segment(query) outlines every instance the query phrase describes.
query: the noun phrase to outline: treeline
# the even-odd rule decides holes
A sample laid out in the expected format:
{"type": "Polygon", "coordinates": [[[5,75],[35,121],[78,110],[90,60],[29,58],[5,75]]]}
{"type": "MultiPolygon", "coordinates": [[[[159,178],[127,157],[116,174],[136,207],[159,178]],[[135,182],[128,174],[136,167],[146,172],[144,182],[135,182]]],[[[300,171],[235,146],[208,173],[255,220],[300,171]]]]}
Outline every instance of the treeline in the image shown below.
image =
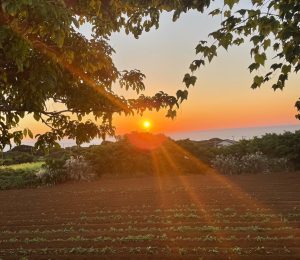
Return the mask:
{"type": "Polygon", "coordinates": [[[101,145],[87,148],[72,148],[61,150],[51,154],[47,157],[47,161],[54,161],[59,157],[61,161],[71,157],[76,158],[82,156],[91,168],[99,176],[104,175],[127,176],[152,175],[197,174],[206,172],[213,168],[217,169],[223,173],[235,174],[283,171],[300,169],[300,130],[294,133],[288,132],[281,134],[267,134],[259,138],[256,137],[250,140],[242,140],[233,145],[222,147],[217,147],[215,139],[204,141],[193,141],[188,139],[176,141],[161,135],[154,135],[147,133],[134,133],[123,137],[116,142],[105,142],[101,145]]]}
{"type": "Polygon", "coordinates": [[[206,163],[200,164],[191,158],[194,157],[179,144],[173,140],[162,135],[155,135],[147,133],[133,133],[124,136],[115,142],[104,142],[100,145],[91,146],[87,148],[79,148],[75,147],[62,150],[58,150],[45,157],[48,164],[52,164],[56,161],[72,157],[74,159],[82,157],[89,166],[89,170],[93,170],[98,176],[106,175],[123,176],[132,176],[153,175],[157,174],[162,175],[195,174],[205,172],[209,167],[206,163]]]}
{"type": "Polygon", "coordinates": [[[193,141],[188,139],[175,141],[165,136],[146,133],[134,133],[126,135],[114,142],[105,141],[100,145],[96,145],[85,148],[81,147],[57,148],[45,153],[35,151],[25,146],[16,148],[12,151],[5,153],[4,160],[8,160],[9,156],[22,154],[16,159],[10,159],[18,163],[25,162],[21,158],[27,158],[31,161],[45,161],[45,165],[37,172],[32,170],[14,170],[0,167],[0,188],[16,187],[15,180],[12,176],[17,177],[18,187],[22,187],[24,182],[28,186],[37,186],[45,184],[55,184],[69,180],[94,179],[104,175],[121,177],[128,176],[159,175],[200,174],[215,170],[225,174],[257,173],[266,172],[270,173],[300,170],[300,131],[293,133],[287,132],[283,134],[267,134],[261,137],[256,137],[250,140],[242,140],[232,145],[224,147],[218,147],[217,142],[221,139],[213,139],[205,141],[193,141]]]}
{"type": "Polygon", "coordinates": [[[232,155],[240,157],[244,156],[248,154],[252,154],[261,153],[269,158],[275,159],[284,158],[288,161],[289,167],[293,170],[300,170],[300,131],[296,131],[295,133],[287,132],[283,134],[267,134],[261,137],[256,137],[252,139],[248,140],[242,140],[234,145],[228,147],[220,148],[217,154],[228,155],[232,155]]]}
{"type": "Polygon", "coordinates": [[[210,164],[214,168],[225,174],[232,174],[251,173],[268,172],[291,171],[300,170],[300,131],[296,131],[295,133],[287,132],[280,134],[267,134],[261,137],[256,137],[249,140],[242,140],[230,146],[216,147],[208,141],[202,141],[198,142],[187,140],[178,141],[179,144],[192,153],[198,158],[210,164]]]}
{"type": "Polygon", "coordinates": [[[17,164],[28,163],[39,161],[42,159],[45,154],[45,152],[41,151],[37,151],[34,147],[27,145],[21,145],[13,148],[7,152],[1,152],[0,161],[0,166],[8,166],[17,164]]]}

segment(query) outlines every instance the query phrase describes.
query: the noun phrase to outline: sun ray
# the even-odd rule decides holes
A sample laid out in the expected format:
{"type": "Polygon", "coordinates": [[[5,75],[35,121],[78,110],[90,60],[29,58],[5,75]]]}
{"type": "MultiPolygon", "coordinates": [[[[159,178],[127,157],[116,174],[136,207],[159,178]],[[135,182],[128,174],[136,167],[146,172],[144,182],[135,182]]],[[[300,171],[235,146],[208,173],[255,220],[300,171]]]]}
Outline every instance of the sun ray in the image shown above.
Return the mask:
{"type": "MultiPolygon", "coordinates": [[[[164,158],[170,165],[172,169],[176,173],[176,177],[174,178],[178,178],[180,182],[183,186],[188,196],[196,207],[198,211],[202,213],[204,218],[205,223],[209,226],[215,226],[216,222],[213,218],[209,213],[210,210],[209,205],[206,204],[204,199],[205,198],[201,197],[199,190],[198,192],[193,191],[190,187],[192,186],[179,170],[178,171],[179,168],[176,163],[171,154],[165,147],[161,147],[162,152],[164,156],[164,158]]],[[[218,238],[222,238],[226,236],[226,235],[222,229],[217,231],[216,230],[215,234],[218,238]]],[[[221,243],[226,247],[231,247],[234,245],[228,241],[225,240],[221,243]]],[[[227,252],[227,256],[230,257],[233,253],[227,252]]]]}
{"type": "MultiPolygon", "coordinates": [[[[243,206],[245,210],[248,209],[256,211],[259,208],[268,211],[272,213],[275,211],[274,210],[260,202],[256,199],[252,197],[249,193],[241,189],[241,187],[234,183],[228,178],[222,174],[210,168],[189,152],[184,149],[175,143],[173,141],[171,145],[173,151],[181,152],[183,156],[188,156],[193,164],[199,171],[203,171],[203,169],[207,169],[207,174],[217,183],[221,185],[224,188],[233,195],[231,199],[238,201],[239,205],[243,206]]],[[[281,227],[275,220],[270,223],[272,227],[281,227]]]]}
{"type": "MultiPolygon", "coordinates": [[[[164,183],[165,174],[162,172],[164,171],[163,166],[161,159],[161,157],[157,150],[153,150],[152,152],[151,150],[151,155],[153,167],[154,172],[153,172],[155,180],[157,183],[160,200],[160,208],[159,206],[161,216],[163,220],[164,219],[167,220],[167,214],[165,210],[166,209],[172,205],[172,203],[168,198],[167,196],[168,190],[164,183]]],[[[161,242],[166,246],[172,247],[177,246],[180,244],[176,241],[171,242],[163,241],[161,242]]],[[[173,237],[177,234],[174,231],[168,230],[165,232],[169,238],[173,237]]]]}

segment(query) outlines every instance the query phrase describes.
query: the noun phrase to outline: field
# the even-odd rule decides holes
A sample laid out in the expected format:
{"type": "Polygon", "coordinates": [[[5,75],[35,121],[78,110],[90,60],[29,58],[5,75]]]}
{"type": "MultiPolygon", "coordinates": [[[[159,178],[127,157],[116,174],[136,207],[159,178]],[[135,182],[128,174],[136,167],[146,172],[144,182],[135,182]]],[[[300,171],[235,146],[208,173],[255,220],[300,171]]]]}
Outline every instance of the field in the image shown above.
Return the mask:
{"type": "Polygon", "coordinates": [[[114,258],[133,259],[300,259],[300,174],[290,174],[226,176],[218,175],[196,175],[172,177],[154,177],[111,179],[102,179],[96,182],[74,183],[36,189],[0,191],[0,259],[110,259],[114,258]]]}
{"type": "Polygon", "coordinates": [[[13,164],[15,165],[5,166],[0,166],[0,190],[10,189],[14,189],[28,187],[35,187],[39,185],[40,185],[39,179],[36,177],[36,173],[35,172],[39,170],[45,162],[31,162],[33,163],[13,164]]]}
{"type": "Polygon", "coordinates": [[[4,169],[21,170],[25,170],[23,171],[30,170],[37,170],[41,168],[44,163],[45,162],[31,162],[33,163],[28,163],[16,164],[8,166],[0,166],[0,169],[4,169]]]}

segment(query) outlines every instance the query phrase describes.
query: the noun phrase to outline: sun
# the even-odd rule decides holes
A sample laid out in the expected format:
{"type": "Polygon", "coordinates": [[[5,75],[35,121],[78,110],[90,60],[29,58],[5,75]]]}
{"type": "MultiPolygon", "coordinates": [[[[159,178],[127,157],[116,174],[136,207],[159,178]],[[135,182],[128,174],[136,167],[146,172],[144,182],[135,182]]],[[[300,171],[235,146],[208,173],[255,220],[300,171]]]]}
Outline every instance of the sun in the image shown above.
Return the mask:
{"type": "Polygon", "coordinates": [[[151,125],[151,122],[149,120],[145,120],[143,123],[144,130],[145,129],[147,130],[150,129],[151,125]]]}

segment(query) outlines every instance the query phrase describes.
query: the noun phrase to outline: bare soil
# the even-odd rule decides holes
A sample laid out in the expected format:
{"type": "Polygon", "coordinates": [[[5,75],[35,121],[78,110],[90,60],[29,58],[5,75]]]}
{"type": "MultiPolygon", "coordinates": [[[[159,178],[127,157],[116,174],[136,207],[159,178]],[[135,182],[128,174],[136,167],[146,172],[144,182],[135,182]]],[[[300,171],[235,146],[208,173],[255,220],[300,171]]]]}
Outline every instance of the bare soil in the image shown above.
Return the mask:
{"type": "Polygon", "coordinates": [[[207,259],[300,259],[300,173],[284,173],[268,175],[262,174],[253,175],[227,176],[214,174],[167,177],[151,177],[110,179],[106,178],[93,182],[70,183],[46,188],[0,191],[0,259],[207,259]]]}

